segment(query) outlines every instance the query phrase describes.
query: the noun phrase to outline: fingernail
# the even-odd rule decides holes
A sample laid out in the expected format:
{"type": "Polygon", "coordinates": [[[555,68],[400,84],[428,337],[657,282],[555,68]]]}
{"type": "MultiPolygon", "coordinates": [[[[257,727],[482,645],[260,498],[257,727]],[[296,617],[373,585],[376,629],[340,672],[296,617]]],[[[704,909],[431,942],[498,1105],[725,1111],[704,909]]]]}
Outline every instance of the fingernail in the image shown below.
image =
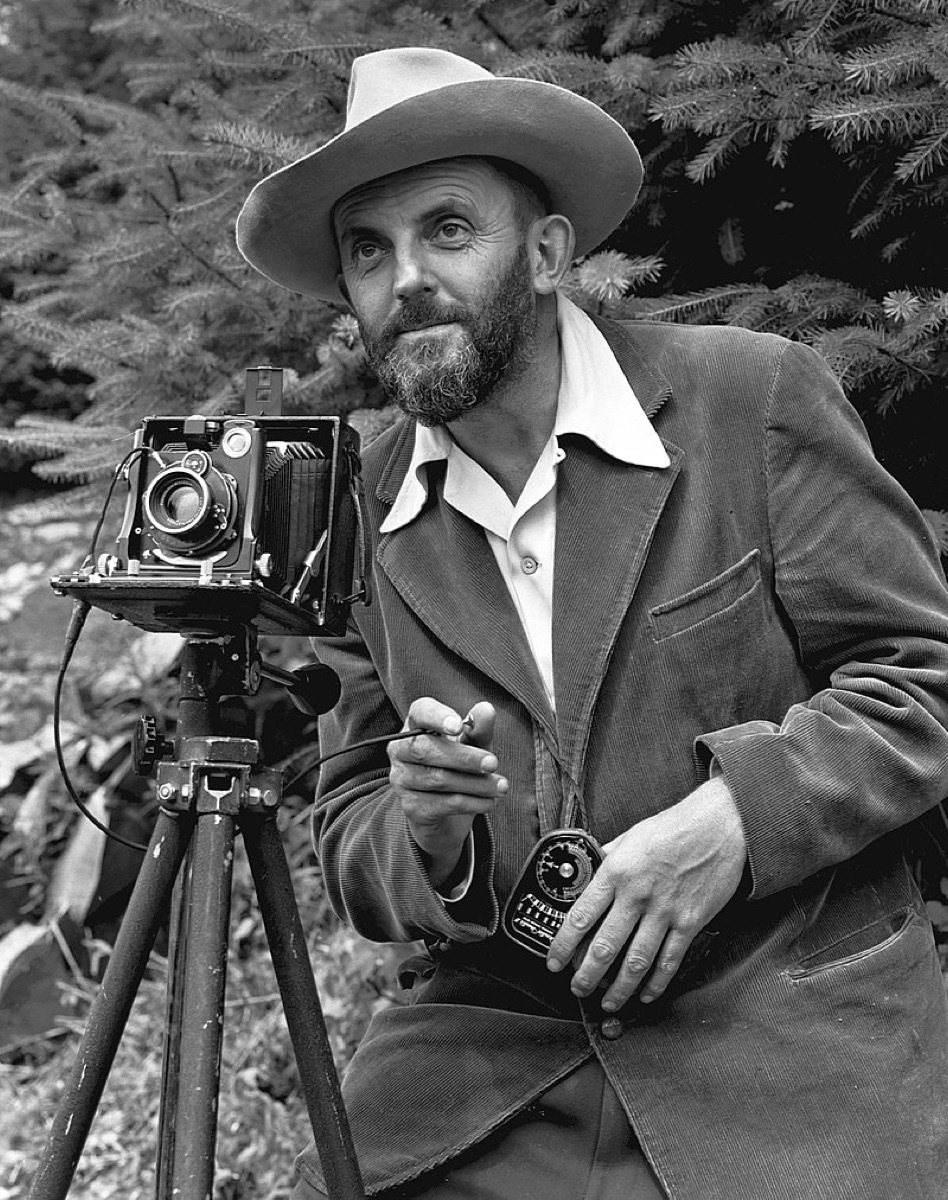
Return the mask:
{"type": "Polygon", "coordinates": [[[499,764],[497,758],[492,755],[487,755],[481,762],[481,770],[485,773],[490,773],[496,770],[499,764]]]}
{"type": "Polygon", "coordinates": [[[463,729],[463,723],[458,717],[450,717],[445,719],[443,726],[444,733],[452,736],[460,734],[463,729]]]}
{"type": "Polygon", "coordinates": [[[547,962],[548,969],[553,972],[557,972],[561,970],[564,964],[563,961],[555,957],[548,957],[547,962]]]}
{"type": "Polygon", "coordinates": [[[506,794],[509,790],[509,783],[506,778],[500,777],[497,782],[496,789],[498,794],[506,794]]]}
{"type": "Polygon", "coordinates": [[[617,1010],[618,1006],[613,1000],[603,1000],[601,1007],[603,1011],[611,1013],[617,1010]]]}

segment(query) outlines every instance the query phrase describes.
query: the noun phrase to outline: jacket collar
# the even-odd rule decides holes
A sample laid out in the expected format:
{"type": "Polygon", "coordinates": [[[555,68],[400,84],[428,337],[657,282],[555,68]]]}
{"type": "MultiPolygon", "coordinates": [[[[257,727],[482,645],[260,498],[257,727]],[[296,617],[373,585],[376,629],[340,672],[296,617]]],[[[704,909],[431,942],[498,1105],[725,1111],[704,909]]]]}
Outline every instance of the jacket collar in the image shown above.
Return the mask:
{"type": "MultiPolygon", "coordinates": [[[[667,455],[601,328],[565,295],[558,293],[556,319],[561,357],[560,381],[552,440],[554,444],[566,434],[581,434],[603,452],[632,465],[668,467],[667,455]]],[[[457,499],[457,486],[467,471],[479,472],[445,427],[416,425],[412,458],[393,506],[381,525],[381,532],[393,532],[412,521],[424,506],[428,490],[428,466],[434,462],[448,461],[444,496],[457,507],[473,516],[471,508],[457,499]]]]}
{"type": "MultiPolygon", "coordinates": [[[[630,384],[634,393],[646,415],[652,419],[671,395],[671,386],[660,370],[648,364],[638,347],[632,330],[628,326],[593,315],[592,319],[605,338],[630,384]]],[[[393,504],[407,475],[414,451],[415,425],[413,421],[400,421],[395,433],[393,445],[378,482],[377,495],[387,505],[393,504]]]]}

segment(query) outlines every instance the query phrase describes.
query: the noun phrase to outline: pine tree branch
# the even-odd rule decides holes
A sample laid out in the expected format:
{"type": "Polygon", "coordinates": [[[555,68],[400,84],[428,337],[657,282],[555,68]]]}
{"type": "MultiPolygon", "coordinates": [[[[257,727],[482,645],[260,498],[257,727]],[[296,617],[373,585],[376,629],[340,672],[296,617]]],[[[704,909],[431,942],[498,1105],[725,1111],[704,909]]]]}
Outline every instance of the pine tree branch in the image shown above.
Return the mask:
{"type": "Polygon", "coordinates": [[[488,30],[492,38],[495,39],[509,51],[513,53],[517,53],[517,48],[486,15],[481,7],[478,7],[474,13],[475,19],[488,30]]]}
{"type": "Polygon", "coordinates": [[[943,113],[944,97],[937,89],[926,88],[905,95],[888,93],[844,101],[827,102],[813,108],[809,118],[810,128],[828,131],[831,135],[847,139],[868,139],[887,132],[905,136],[920,130],[921,124],[932,115],[943,113]]]}
{"type": "Polygon", "coordinates": [[[240,291],[241,285],[197,251],[187,240],[178,233],[174,226],[171,212],[154,192],[146,189],[144,194],[148,196],[159,209],[165,217],[167,230],[171,237],[192,257],[206,270],[222,280],[235,290],[240,291]]]}
{"type": "Polygon", "coordinates": [[[833,16],[842,5],[843,0],[829,0],[828,4],[825,0],[826,7],[823,14],[809,29],[804,36],[794,42],[795,49],[804,50],[821,40],[822,33],[831,23],[833,16]]]}
{"type": "Polygon", "coordinates": [[[896,166],[895,175],[897,179],[904,181],[912,179],[920,180],[930,175],[943,166],[948,158],[948,122],[944,128],[919,142],[913,149],[900,158],[896,166]]]}

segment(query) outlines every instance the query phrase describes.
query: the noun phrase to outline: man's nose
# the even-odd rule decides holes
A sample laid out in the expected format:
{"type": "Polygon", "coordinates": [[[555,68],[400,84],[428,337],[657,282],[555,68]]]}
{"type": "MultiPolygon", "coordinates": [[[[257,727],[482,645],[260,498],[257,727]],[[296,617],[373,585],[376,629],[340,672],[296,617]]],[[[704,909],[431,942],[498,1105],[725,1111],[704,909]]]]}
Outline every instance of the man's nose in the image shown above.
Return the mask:
{"type": "Polygon", "coordinates": [[[395,268],[393,282],[393,290],[397,299],[404,301],[421,294],[435,291],[435,283],[428,266],[424,253],[418,248],[413,246],[399,249],[395,252],[395,268]]]}

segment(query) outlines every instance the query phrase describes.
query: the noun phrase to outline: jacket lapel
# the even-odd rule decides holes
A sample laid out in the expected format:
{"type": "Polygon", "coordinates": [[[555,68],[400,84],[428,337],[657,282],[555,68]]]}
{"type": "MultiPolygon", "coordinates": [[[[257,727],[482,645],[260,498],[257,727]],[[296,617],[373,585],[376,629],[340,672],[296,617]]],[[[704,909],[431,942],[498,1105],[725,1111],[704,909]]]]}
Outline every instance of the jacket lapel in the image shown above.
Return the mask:
{"type": "Polygon", "coordinates": [[[610,458],[576,438],[559,467],[553,620],[553,659],[560,751],[573,779],[578,781],[596,702],[620,628],[628,610],[654,536],[656,526],[681,466],[682,452],[670,442],[664,443],[672,464],[664,469],[630,466],[610,458]]]}
{"type": "Polygon", "coordinates": [[[482,529],[442,501],[443,470],[431,472],[429,500],[421,514],[406,527],[380,538],[376,560],[409,607],[445,646],[471,663],[523,703],[545,729],[551,730],[553,719],[544,688],[517,613],[482,529]]]}
{"type": "MultiPolygon", "coordinates": [[[[583,438],[572,438],[558,476],[553,629],[553,658],[560,751],[573,779],[579,782],[595,706],[621,626],[629,608],[655,534],[655,530],[685,458],[680,448],[663,438],[671,466],[661,469],[627,465],[607,456],[583,438]]],[[[641,357],[631,334],[621,326],[594,318],[621,366],[646,414],[651,420],[670,396],[670,386],[663,375],[641,357]]]]}

